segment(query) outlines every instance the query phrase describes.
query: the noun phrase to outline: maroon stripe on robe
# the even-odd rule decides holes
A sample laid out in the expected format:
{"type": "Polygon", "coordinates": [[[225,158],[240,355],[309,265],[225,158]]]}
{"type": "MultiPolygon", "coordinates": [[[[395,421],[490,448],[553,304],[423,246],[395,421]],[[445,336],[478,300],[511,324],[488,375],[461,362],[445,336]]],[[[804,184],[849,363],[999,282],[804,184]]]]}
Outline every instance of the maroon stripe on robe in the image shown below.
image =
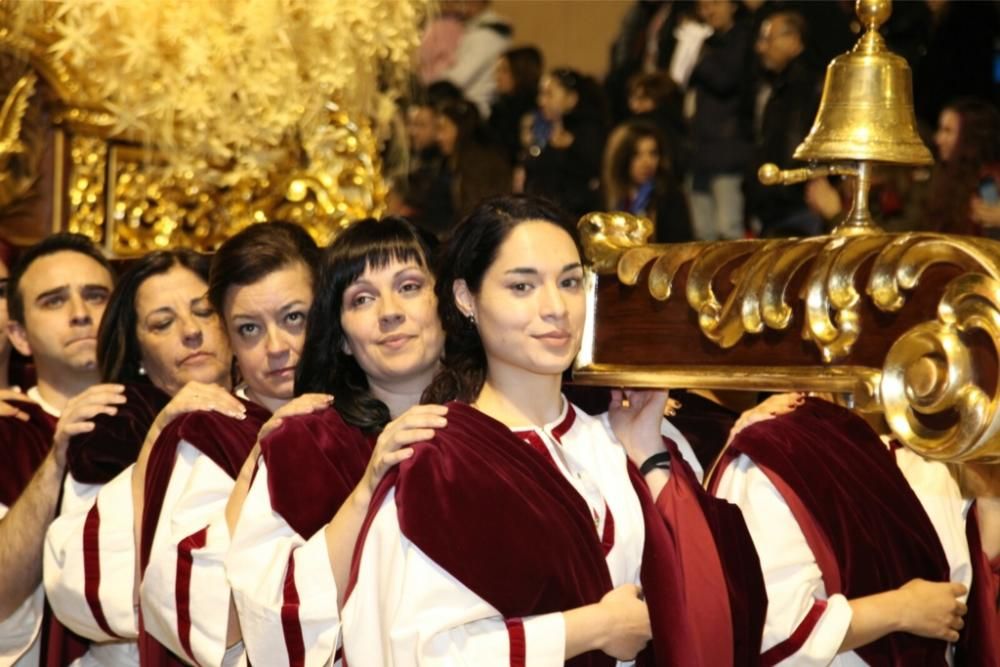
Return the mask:
{"type": "MultiPolygon", "coordinates": [[[[141,521],[140,560],[140,573],[144,573],[149,560],[153,539],[160,515],[165,494],[174,466],[178,447],[182,441],[186,441],[208,457],[234,480],[256,442],[257,435],[271,413],[259,405],[246,401],[242,401],[246,406],[246,419],[239,420],[213,411],[201,411],[184,414],[176,418],[162,431],[151,452],[147,467],[144,489],[144,506],[141,521]]],[[[160,667],[184,664],[143,629],[140,624],[139,642],[140,660],[144,667],[160,667]]]]}
{"type": "MultiPolygon", "coordinates": [[[[814,550],[830,550],[829,558],[816,554],[828,595],[840,593],[852,599],[896,589],[915,578],[947,582],[951,575],[944,551],[927,514],[878,435],[857,415],[831,403],[812,398],[790,413],[749,426],[734,438],[723,464],[745,453],[777,485],[814,550]]],[[[871,666],[945,665],[946,643],[905,633],[892,633],[855,651],[871,666]]],[[[718,478],[725,468],[720,464],[718,478]]]]}
{"type": "Polygon", "coordinates": [[[679,557],[680,570],[677,575],[683,583],[685,616],[692,625],[688,632],[687,650],[699,652],[704,665],[757,665],[760,661],[760,649],[767,609],[767,593],[756,550],[739,507],[708,495],[672,440],[663,438],[672,459],[670,480],[656,500],[656,508],[667,523],[679,557]],[[728,625],[718,621],[728,617],[728,625]]]}
{"type": "MultiPolygon", "coordinates": [[[[136,460],[147,433],[160,410],[169,402],[169,397],[153,385],[145,383],[125,384],[126,403],[119,405],[116,415],[97,415],[93,420],[95,427],[91,432],[72,437],[67,449],[67,470],[77,482],[88,484],[105,484],[136,460]]],[[[67,665],[86,651],[91,643],[64,628],[52,614],[48,621],[45,663],[51,667],[67,665]]],[[[99,564],[95,556],[88,570],[95,578],[88,578],[87,584],[92,594],[88,598],[98,623],[108,634],[112,634],[108,628],[96,594],[100,579],[99,564]]],[[[96,541],[96,526],[90,536],[96,541]]]]}
{"type": "Polygon", "coordinates": [[[360,429],[345,422],[334,407],[317,412],[283,419],[281,425],[261,441],[261,454],[268,470],[268,488],[272,507],[300,536],[307,539],[333,518],[337,511],[363,477],[374,446],[374,437],[366,436],[360,429]]]}
{"type": "Polygon", "coordinates": [[[169,401],[169,396],[151,384],[127,384],[125,388],[126,403],[119,406],[116,415],[97,415],[93,420],[95,427],[93,431],[73,437],[67,449],[67,465],[70,473],[77,482],[88,484],[106,484],[127,467],[135,462],[146,436],[156,417],[169,401]]]}
{"type": "Polygon", "coordinates": [[[3,463],[0,467],[0,503],[8,507],[12,506],[28,484],[50,449],[55,426],[56,418],[48,414],[36,403],[25,401],[10,401],[11,405],[28,414],[30,419],[26,422],[12,417],[0,417],[0,448],[3,463]]]}
{"type": "MultiPolygon", "coordinates": [[[[365,537],[377,510],[393,485],[401,532],[428,556],[509,619],[563,611],[599,601],[613,586],[587,504],[547,457],[522,441],[505,426],[464,404],[449,405],[448,427],[437,431],[434,440],[414,446],[415,455],[389,472],[378,488],[356,546],[346,596],[350,596],[358,573],[365,537]]],[[[661,514],[638,470],[629,463],[628,474],[639,499],[646,526],[641,579],[653,626],[653,647],[639,655],[638,665],[716,667],[712,657],[691,649],[691,639],[721,642],[717,619],[707,627],[696,627],[687,616],[685,605],[697,604],[699,595],[721,603],[726,617],[752,605],[726,607],[728,576],[724,577],[721,566],[707,576],[691,567],[685,573],[678,547],[681,540],[701,539],[704,550],[716,548],[705,544],[706,531],[696,536],[686,515],[678,522],[661,514]]],[[[671,476],[671,484],[682,487],[678,495],[704,494],[688,468],[688,476],[671,476]]],[[[596,650],[569,661],[570,665],[613,665],[615,660],[596,650]]],[[[762,626],[763,608],[759,606],[756,616],[756,659],[762,626]]],[[[700,502],[688,502],[685,511],[703,511],[700,502]]]]}
{"type": "Polygon", "coordinates": [[[967,604],[969,611],[965,618],[965,626],[956,647],[955,667],[989,666],[994,667],[1000,665],[1000,569],[991,564],[982,548],[976,507],[974,503],[967,515],[966,531],[973,571],[973,578],[967,604]]]}

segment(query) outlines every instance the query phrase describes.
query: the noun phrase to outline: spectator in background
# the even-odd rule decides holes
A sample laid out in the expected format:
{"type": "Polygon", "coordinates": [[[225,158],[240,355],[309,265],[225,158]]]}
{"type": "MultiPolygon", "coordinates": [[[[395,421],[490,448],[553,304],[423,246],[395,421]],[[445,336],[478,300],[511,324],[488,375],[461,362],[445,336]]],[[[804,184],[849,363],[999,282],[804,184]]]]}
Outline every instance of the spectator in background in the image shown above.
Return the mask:
{"type": "Polygon", "coordinates": [[[521,120],[527,114],[536,112],[539,82],[543,71],[543,61],[541,52],[536,47],[528,46],[510,49],[498,59],[495,72],[497,96],[493,103],[489,118],[489,124],[494,136],[506,150],[511,163],[517,162],[521,152],[520,131],[521,120]]]}
{"type": "Polygon", "coordinates": [[[538,100],[541,113],[552,125],[548,143],[535,155],[530,155],[525,162],[525,192],[551,199],[576,216],[601,208],[600,187],[600,173],[606,128],[606,114],[602,91],[595,80],[572,69],[560,68],[552,71],[542,78],[538,100]]]}
{"type": "Polygon", "coordinates": [[[700,240],[732,239],[744,237],[744,204],[742,190],[743,175],[750,162],[751,152],[749,121],[743,111],[748,79],[750,46],[752,38],[748,21],[738,15],[739,5],[731,0],[698,0],[698,12],[714,33],[704,42],[689,82],[689,91],[694,107],[690,122],[692,147],[691,171],[688,180],[694,235],[700,240]]]}
{"type": "Polygon", "coordinates": [[[612,211],[621,210],[650,219],[655,225],[654,241],[660,243],[684,242],[691,240],[690,218],[686,198],[663,149],[663,137],[654,124],[642,121],[629,121],[617,127],[611,134],[605,152],[603,168],[603,179],[606,208],[612,211]]]}
{"type": "Polygon", "coordinates": [[[682,17],[688,13],[693,4],[692,0],[639,0],[631,7],[623,18],[621,28],[611,48],[608,72],[604,84],[611,107],[611,117],[617,123],[629,116],[628,101],[628,83],[635,75],[665,70],[670,64],[676,43],[675,31],[682,17]]]}
{"type": "Polygon", "coordinates": [[[450,201],[443,205],[439,200],[442,193],[447,193],[446,179],[443,175],[444,159],[437,142],[437,115],[429,92],[419,91],[406,110],[406,131],[409,149],[408,169],[405,175],[395,177],[388,205],[391,214],[405,216],[419,227],[428,229],[438,226],[446,227],[449,223],[451,215],[450,201]]]}
{"type": "Polygon", "coordinates": [[[445,235],[457,221],[464,217],[482,200],[496,195],[509,193],[511,188],[511,167],[500,147],[490,141],[486,127],[482,122],[475,105],[468,101],[454,101],[443,104],[437,111],[437,142],[445,161],[444,174],[447,181],[448,196],[443,198],[450,202],[451,216],[446,222],[443,215],[430,230],[440,237],[445,235]]]}
{"type": "Polygon", "coordinates": [[[654,123],[663,135],[664,142],[661,146],[664,155],[668,157],[672,173],[679,179],[683,179],[687,162],[684,150],[686,131],[682,108],[682,94],[676,83],[664,72],[635,75],[629,83],[628,107],[631,113],[630,120],[639,120],[654,123]]]}
{"type": "Polygon", "coordinates": [[[938,128],[934,138],[938,151],[939,162],[932,173],[926,208],[926,228],[947,233],[966,234],[981,234],[987,229],[995,233],[1000,230],[1000,199],[997,195],[1000,184],[1000,113],[995,106],[984,101],[972,98],[964,98],[948,104],[941,113],[938,128]]]}
{"type": "Polygon", "coordinates": [[[797,12],[780,11],[773,14],[763,22],[756,44],[761,65],[768,77],[761,82],[768,88],[760,98],[766,100],[755,116],[755,155],[746,183],[748,213],[761,224],[761,235],[766,237],[819,235],[824,231],[824,221],[820,214],[810,209],[805,196],[806,184],[777,187],[762,185],[755,176],[760,166],[772,162],[784,169],[798,165],[792,155],[811,129],[820,100],[821,82],[818,74],[807,64],[805,54],[805,22],[797,12]]]}
{"type": "Polygon", "coordinates": [[[461,89],[465,98],[475,104],[482,117],[488,117],[491,103],[496,93],[496,84],[494,68],[498,59],[508,47],[513,30],[508,21],[491,10],[489,0],[443,0],[441,4],[443,13],[450,13],[460,17],[465,24],[450,66],[437,73],[434,80],[448,80],[461,89]]]}

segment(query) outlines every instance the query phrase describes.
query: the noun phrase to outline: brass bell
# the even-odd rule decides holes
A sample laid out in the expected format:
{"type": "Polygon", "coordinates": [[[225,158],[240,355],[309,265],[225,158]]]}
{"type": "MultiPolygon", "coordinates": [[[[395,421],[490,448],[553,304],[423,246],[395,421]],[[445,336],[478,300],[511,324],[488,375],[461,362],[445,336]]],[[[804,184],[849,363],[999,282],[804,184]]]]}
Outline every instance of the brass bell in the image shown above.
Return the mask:
{"type": "Polygon", "coordinates": [[[820,106],[811,131],[794,153],[794,158],[814,162],[847,161],[865,161],[911,165],[930,165],[933,161],[931,154],[918,135],[913,104],[911,72],[905,60],[889,51],[878,29],[891,15],[891,0],[857,0],[856,7],[857,15],[867,30],[852,50],[835,58],[828,66],[820,106]]]}

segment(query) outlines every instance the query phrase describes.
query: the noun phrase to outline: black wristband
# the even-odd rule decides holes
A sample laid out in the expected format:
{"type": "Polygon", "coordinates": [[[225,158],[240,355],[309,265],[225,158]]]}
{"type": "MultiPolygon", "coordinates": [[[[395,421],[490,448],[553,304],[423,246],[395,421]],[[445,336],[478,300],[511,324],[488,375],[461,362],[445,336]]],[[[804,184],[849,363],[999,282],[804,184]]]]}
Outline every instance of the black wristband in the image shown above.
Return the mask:
{"type": "Polygon", "coordinates": [[[640,473],[644,476],[655,469],[670,469],[671,465],[671,454],[667,451],[663,451],[648,457],[641,465],[639,469],[640,473]]]}

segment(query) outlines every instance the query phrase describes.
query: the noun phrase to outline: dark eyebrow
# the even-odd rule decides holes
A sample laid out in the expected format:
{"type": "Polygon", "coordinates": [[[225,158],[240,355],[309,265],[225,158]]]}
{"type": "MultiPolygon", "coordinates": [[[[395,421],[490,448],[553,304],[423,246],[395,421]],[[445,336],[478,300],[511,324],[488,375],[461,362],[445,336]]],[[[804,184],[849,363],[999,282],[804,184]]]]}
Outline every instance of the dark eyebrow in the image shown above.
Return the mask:
{"type": "Polygon", "coordinates": [[[564,266],[561,272],[565,272],[576,269],[582,268],[582,263],[578,262],[574,262],[576,263],[571,263],[564,266]]]}
{"type": "Polygon", "coordinates": [[[110,293],[110,289],[108,286],[100,284],[88,284],[81,287],[81,292],[97,292],[110,293]]]}
{"type": "Polygon", "coordinates": [[[54,296],[66,296],[70,290],[68,284],[45,291],[39,294],[36,298],[36,303],[47,299],[54,296]]]}
{"type": "Polygon", "coordinates": [[[511,274],[517,274],[536,275],[539,273],[536,269],[528,267],[517,267],[519,268],[514,268],[507,271],[504,273],[511,274]]]}

